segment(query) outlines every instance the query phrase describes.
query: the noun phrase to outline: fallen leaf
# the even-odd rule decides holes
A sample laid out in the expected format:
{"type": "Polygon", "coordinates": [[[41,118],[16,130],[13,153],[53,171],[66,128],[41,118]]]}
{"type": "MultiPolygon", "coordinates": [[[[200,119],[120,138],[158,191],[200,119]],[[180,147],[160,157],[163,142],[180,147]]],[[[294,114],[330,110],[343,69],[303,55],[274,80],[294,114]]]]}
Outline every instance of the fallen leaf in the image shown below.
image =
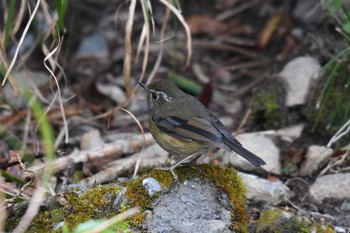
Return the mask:
{"type": "Polygon", "coordinates": [[[191,29],[191,33],[194,35],[203,33],[201,34],[218,35],[223,35],[227,33],[229,29],[229,26],[224,23],[219,21],[214,18],[208,16],[194,15],[192,16],[191,16],[186,20],[191,29]]]}
{"type": "Polygon", "coordinates": [[[267,176],[267,180],[271,181],[272,182],[276,182],[280,181],[279,178],[270,174],[267,176]]]}
{"type": "Polygon", "coordinates": [[[260,34],[259,45],[261,48],[265,48],[267,46],[271,39],[273,35],[277,29],[281,21],[282,15],[283,15],[281,10],[280,10],[276,12],[276,13],[265,25],[265,26],[260,34]]]}

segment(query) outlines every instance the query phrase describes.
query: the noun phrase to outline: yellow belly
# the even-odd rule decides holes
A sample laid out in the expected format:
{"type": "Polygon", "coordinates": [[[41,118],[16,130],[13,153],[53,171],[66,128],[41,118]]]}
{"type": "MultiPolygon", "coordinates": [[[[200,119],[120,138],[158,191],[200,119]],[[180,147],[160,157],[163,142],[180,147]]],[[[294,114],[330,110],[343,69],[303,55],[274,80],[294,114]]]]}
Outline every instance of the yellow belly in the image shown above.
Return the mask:
{"type": "Polygon", "coordinates": [[[199,151],[199,150],[207,148],[207,147],[203,142],[197,141],[193,141],[189,142],[180,140],[167,134],[160,131],[156,125],[149,116],[148,120],[150,131],[155,140],[163,149],[167,151],[171,154],[184,155],[179,158],[184,158],[185,156],[193,154],[199,151]]]}

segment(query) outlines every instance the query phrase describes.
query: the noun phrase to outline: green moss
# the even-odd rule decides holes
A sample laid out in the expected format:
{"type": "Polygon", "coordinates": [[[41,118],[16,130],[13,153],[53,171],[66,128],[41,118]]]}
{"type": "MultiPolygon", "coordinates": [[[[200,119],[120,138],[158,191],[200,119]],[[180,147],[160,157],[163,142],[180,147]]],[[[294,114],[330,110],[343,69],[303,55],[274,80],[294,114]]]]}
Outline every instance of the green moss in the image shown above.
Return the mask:
{"type": "MultiPolygon", "coordinates": [[[[81,196],[74,192],[64,194],[64,200],[68,201],[63,207],[49,210],[41,211],[35,218],[28,229],[28,232],[51,232],[56,223],[63,222],[71,229],[75,228],[79,224],[92,219],[109,218],[117,214],[112,208],[112,202],[121,190],[121,188],[114,185],[101,185],[84,192],[81,196]]],[[[11,231],[18,223],[19,216],[16,216],[18,219],[7,226],[8,231],[11,231]]],[[[58,230],[59,233],[62,230],[58,230]]]]}
{"type": "Polygon", "coordinates": [[[142,180],[148,177],[152,177],[156,179],[160,184],[163,190],[164,190],[170,187],[174,181],[171,173],[167,171],[163,170],[154,170],[132,181],[127,184],[127,189],[126,196],[128,200],[128,205],[124,208],[129,208],[134,206],[138,206],[141,208],[141,212],[131,217],[127,220],[130,225],[135,226],[140,226],[143,222],[146,216],[147,215],[143,212],[150,207],[153,199],[158,197],[160,194],[152,196],[154,197],[149,197],[146,190],[142,187],[142,180]]]}
{"type": "MultiPolygon", "coordinates": [[[[119,211],[112,209],[112,204],[122,188],[116,185],[101,185],[82,193],[78,191],[63,194],[64,199],[67,203],[62,207],[44,211],[37,215],[27,232],[50,232],[57,223],[64,222],[69,229],[73,229],[81,223],[96,219],[107,219],[131,207],[139,206],[141,210],[140,213],[129,218],[124,222],[131,226],[137,227],[142,224],[146,216],[145,210],[152,208],[152,201],[164,192],[168,190],[175,184],[173,176],[169,171],[163,170],[153,170],[142,176],[125,184],[127,191],[125,195],[127,199],[127,204],[123,203],[119,211]],[[142,180],[147,177],[153,177],[159,182],[163,191],[149,198],[147,192],[142,185],[142,180]]],[[[180,182],[189,179],[196,177],[208,180],[213,183],[227,195],[233,208],[232,211],[232,229],[236,232],[247,232],[247,217],[245,205],[245,189],[241,180],[232,168],[223,168],[213,165],[203,164],[195,167],[195,169],[188,167],[178,167],[175,171],[180,182]]],[[[7,230],[10,231],[15,228],[8,225],[7,230]]],[[[18,222],[16,219],[11,226],[16,226],[18,222]]],[[[58,233],[62,230],[59,228],[58,233]]]]}
{"type": "Polygon", "coordinates": [[[275,208],[272,208],[262,213],[258,222],[257,225],[256,233],[263,233],[267,232],[278,233],[292,233],[296,232],[301,233],[309,233],[313,232],[322,233],[334,233],[333,229],[327,226],[319,224],[312,224],[309,220],[295,216],[295,214],[275,208]]]}
{"type": "Polygon", "coordinates": [[[285,125],[286,121],[286,115],[284,110],[282,101],[281,94],[273,89],[263,89],[258,91],[257,91],[254,97],[253,112],[254,122],[266,129],[274,129],[279,128],[285,125]]]}
{"type": "MultiPolygon", "coordinates": [[[[185,166],[182,166],[175,169],[175,172],[178,177],[179,182],[196,177],[209,180],[209,181],[214,183],[218,188],[228,195],[230,202],[234,208],[232,211],[232,229],[236,232],[248,232],[247,224],[248,220],[245,206],[246,202],[245,195],[245,188],[240,178],[232,168],[223,168],[214,165],[202,164],[203,165],[198,165],[193,168],[185,166]]],[[[145,217],[144,210],[150,208],[152,201],[155,197],[150,198],[141,184],[142,180],[147,177],[153,177],[159,182],[162,187],[162,190],[167,190],[174,184],[173,176],[169,171],[161,170],[154,170],[129,183],[127,187],[127,191],[126,195],[131,205],[127,207],[136,206],[141,206],[141,212],[137,215],[133,216],[127,220],[129,224],[135,226],[140,226],[144,220],[145,217]]]]}
{"type": "Polygon", "coordinates": [[[278,233],[292,233],[297,232],[302,233],[306,233],[310,232],[309,228],[310,226],[310,222],[303,220],[298,220],[294,214],[277,209],[271,209],[262,213],[258,222],[257,227],[257,233],[267,232],[278,233]]]}
{"type": "Polygon", "coordinates": [[[312,232],[323,233],[336,233],[333,229],[333,228],[327,225],[321,224],[316,224],[312,226],[311,229],[312,232]]]}
{"type": "Polygon", "coordinates": [[[230,202],[234,208],[231,213],[232,215],[232,221],[231,228],[236,232],[248,232],[248,228],[247,224],[248,220],[246,209],[246,201],[245,194],[246,192],[245,187],[241,179],[233,168],[221,168],[217,166],[206,164],[198,165],[203,171],[204,176],[214,183],[215,185],[228,195],[230,202]]]}

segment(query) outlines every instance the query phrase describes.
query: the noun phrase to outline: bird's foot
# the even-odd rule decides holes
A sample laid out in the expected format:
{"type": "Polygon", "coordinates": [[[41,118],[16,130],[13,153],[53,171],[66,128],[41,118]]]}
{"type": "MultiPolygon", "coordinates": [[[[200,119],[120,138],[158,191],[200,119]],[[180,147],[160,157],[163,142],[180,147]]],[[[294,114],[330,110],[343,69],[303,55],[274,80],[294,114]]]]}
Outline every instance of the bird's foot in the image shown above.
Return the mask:
{"type": "Polygon", "coordinates": [[[175,170],[176,167],[172,167],[175,165],[171,165],[173,166],[162,168],[158,168],[155,170],[161,170],[170,172],[172,174],[174,181],[173,181],[174,183],[178,181],[178,177],[174,170],[175,170]]]}

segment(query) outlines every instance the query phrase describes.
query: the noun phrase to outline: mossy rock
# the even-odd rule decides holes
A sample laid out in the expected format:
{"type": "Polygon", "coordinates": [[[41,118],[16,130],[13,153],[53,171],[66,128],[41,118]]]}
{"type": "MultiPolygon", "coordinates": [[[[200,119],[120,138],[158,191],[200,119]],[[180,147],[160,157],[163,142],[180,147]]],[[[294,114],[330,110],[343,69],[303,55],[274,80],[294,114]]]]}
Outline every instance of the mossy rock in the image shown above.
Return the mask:
{"type": "Polygon", "coordinates": [[[305,218],[298,217],[293,213],[275,208],[270,209],[265,211],[261,213],[260,218],[257,224],[256,233],[263,233],[267,232],[276,233],[296,233],[294,232],[303,233],[310,233],[314,232],[321,233],[336,233],[331,227],[325,225],[319,224],[314,224],[309,220],[305,218]]]}
{"type": "Polygon", "coordinates": [[[276,79],[271,79],[259,86],[259,89],[255,90],[254,93],[252,109],[252,113],[254,125],[258,125],[261,129],[278,129],[286,125],[287,121],[287,113],[285,105],[286,92],[283,84],[276,79]]]}
{"type": "MultiPolygon", "coordinates": [[[[62,232],[62,223],[66,229],[74,230],[79,224],[92,220],[111,218],[127,209],[135,206],[139,206],[141,211],[137,214],[123,221],[122,225],[116,225],[111,229],[117,232],[141,232],[145,230],[144,222],[149,212],[154,208],[155,203],[174,189],[182,185],[187,181],[197,179],[209,183],[227,197],[227,202],[229,206],[230,218],[228,223],[230,230],[234,230],[234,232],[248,232],[247,222],[248,220],[246,210],[245,188],[240,178],[232,168],[223,168],[212,165],[198,165],[193,168],[187,167],[179,167],[175,171],[178,176],[178,181],[174,182],[172,174],[164,170],[153,170],[143,175],[136,179],[115,184],[99,185],[86,191],[75,190],[58,195],[52,203],[56,205],[47,205],[35,218],[26,232],[62,232]],[[158,181],[161,187],[161,191],[150,197],[145,189],[142,185],[142,181],[148,177],[152,177],[158,181]],[[115,201],[120,194],[124,197],[122,202],[116,205],[115,201]]],[[[13,216],[8,219],[6,229],[8,231],[12,231],[17,225],[21,216],[13,216]]]]}

